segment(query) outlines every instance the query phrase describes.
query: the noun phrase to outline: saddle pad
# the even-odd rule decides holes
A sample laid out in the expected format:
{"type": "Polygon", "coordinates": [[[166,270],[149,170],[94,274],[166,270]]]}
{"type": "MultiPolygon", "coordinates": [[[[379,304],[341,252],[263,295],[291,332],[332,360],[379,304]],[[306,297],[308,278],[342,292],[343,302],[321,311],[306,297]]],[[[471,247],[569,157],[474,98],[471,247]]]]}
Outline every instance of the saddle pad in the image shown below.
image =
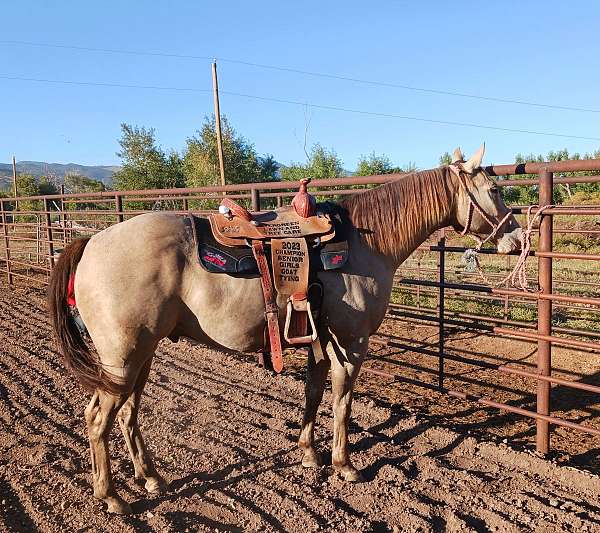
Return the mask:
{"type": "MultiPolygon", "coordinates": [[[[256,276],[259,272],[252,250],[246,243],[242,244],[235,239],[233,245],[225,245],[215,240],[209,222],[206,218],[189,215],[184,218],[193,233],[196,246],[196,251],[199,264],[206,270],[213,273],[236,274],[256,276]]],[[[325,270],[339,269],[346,264],[348,256],[348,243],[344,241],[329,241],[316,248],[310,248],[309,254],[310,260],[310,269],[314,272],[325,270]]],[[[271,259],[272,254],[267,251],[267,258],[271,259]]],[[[339,232],[336,227],[336,240],[339,232]]]]}
{"type": "Polygon", "coordinates": [[[320,255],[321,265],[324,270],[333,270],[342,268],[347,262],[349,253],[347,241],[342,241],[340,242],[328,242],[321,248],[320,255]]]}
{"type": "Polygon", "coordinates": [[[279,294],[287,296],[298,293],[306,294],[308,289],[310,260],[306,240],[303,238],[291,238],[287,239],[271,239],[271,252],[274,284],[279,294]]]}
{"type": "Polygon", "coordinates": [[[321,236],[322,240],[328,240],[333,237],[333,224],[328,216],[314,216],[306,218],[299,217],[292,208],[285,207],[276,211],[254,214],[253,216],[258,225],[246,221],[238,217],[230,219],[220,214],[212,214],[208,216],[216,239],[226,245],[245,245],[245,240],[260,240],[293,238],[317,236],[321,236]],[[237,240],[243,241],[233,244],[237,240]]]}
{"type": "Polygon", "coordinates": [[[214,239],[209,222],[204,218],[194,216],[190,215],[185,219],[193,233],[198,260],[201,266],[208,272],[219,273],[249,275],[256,276],[258,273],[258,268],[253,254],[251,248],[247,247],[223,247],[214,239]]]}
{"type": "Polygon", "coordinates": [[[236,273],[241,274],[254,275],[259,273],[256,261],[249,247],[246,254],[242,254],[234,255],[225,250],[201,243],[198,249],[200,261],[203,267],[210,272],[225,273],[236,273]]]}

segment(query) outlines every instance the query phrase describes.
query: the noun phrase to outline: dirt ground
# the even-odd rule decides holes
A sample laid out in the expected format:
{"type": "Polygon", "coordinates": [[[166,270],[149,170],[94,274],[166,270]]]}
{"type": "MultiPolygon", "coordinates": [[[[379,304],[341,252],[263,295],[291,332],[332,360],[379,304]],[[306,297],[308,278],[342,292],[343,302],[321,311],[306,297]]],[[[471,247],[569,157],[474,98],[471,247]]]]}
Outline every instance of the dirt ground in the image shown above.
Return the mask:
{"type": "MultiPolygon", "coordinates": [[[[376,348],[367,366],[392,371],[401,377],[393,380],[362,373],[353,412],[351,442],[354,460],[367,482],[347,485],[328,465],[316,470],[303,470],[296,444],[303,407],[302,359],[289,356],[287,374],[277,377],[257,368],[249,357],[223,353],[183,341],[176,344],[165,341],[158,351],[142,406],[141,423],[145,438],[170,486],[168,494],[151,498],[133,482],[133,470],[121,435],[115,430],[112,437],[113,470],[118,491],[131,502],[136,514],[126,517],[109,516],[92,496],[88,448],[82,413],[89,398],[66,372],[52,344],[41,292],[0,286],[0,531],[293,531],[600,531],[599,438],[559,429],[552,440],[558,450],[548,461],[531,453],[532,421],[441,395],[420,385],[434,382],[437,362],[397,347],[376,348]]],[[[529,381],[472,369],[454,362],[447,365],[451,387],[531,407],[533,387],[529,381]]],[[[489,351],[489,360],[517,361],[526,367],[532,364],[535,346],[461,333],[454,334],[448,344],[452,350],[489,351]]],[[[557,413],[576,420],[598,420],[598,399],[554,390],[557,413]]],[[[559,352],[554,359],[564,375],[597,383],[597,355],[587,360],[559,352]]],[[[408,336],[423,345],[436,342],[432,328],[388,320],[381,332],[401,344],[408,336]]],[[[317,436],[322,451],[330,450],[331,428],[330,397],[327,392],[319,417],[317,436]]]]}

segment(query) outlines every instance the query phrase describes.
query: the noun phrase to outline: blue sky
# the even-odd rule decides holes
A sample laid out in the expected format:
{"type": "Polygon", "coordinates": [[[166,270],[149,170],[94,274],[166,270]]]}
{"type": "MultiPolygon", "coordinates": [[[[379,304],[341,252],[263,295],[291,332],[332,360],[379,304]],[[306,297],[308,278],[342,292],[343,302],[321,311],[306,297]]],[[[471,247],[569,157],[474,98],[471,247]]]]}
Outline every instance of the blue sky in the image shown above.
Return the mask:
{"type": "MultiPolygon", "coordinates": [[[[200,92],[70,85],[0,79],[0,162],[8,162],[14,153],[17,159],[116,165],[120,122],[154,127],[161,146],[179,150],[212,110],[210,60],[108,53],[7,43],[7,40],[224,58],[390,83],[600,111],[600,3],[595,1],[413,2],[343,1],[327,2],[238,2],[107,0],[94,2],[30,0],[3,4],[3,29],[0,39],[0,76],[204,89],[200,92]]],[[[281,162],[302,161],[305,128],[309,145],[318,142],[337,151],[347,168],[352,170],[361,154],[385,153],[398,165],[415,162],[421,169],[436,166],[440,154],[459,145],[470,153],[486,140],[488,163],[511,162],[516,151],[542,153],[561,148],[582,152],[600,148],[600,140],[574,139],[419,122],[264,101],[222,94],[220,107],[239,133],[254,143],[258,154],[271,153],[281,162]]],[[[219,65],[221,91],[225,91],[388,114],[596,138],[600,138],[600,112],[559,110],[440,95],[297,74],[221,61],[219,65]]]]}

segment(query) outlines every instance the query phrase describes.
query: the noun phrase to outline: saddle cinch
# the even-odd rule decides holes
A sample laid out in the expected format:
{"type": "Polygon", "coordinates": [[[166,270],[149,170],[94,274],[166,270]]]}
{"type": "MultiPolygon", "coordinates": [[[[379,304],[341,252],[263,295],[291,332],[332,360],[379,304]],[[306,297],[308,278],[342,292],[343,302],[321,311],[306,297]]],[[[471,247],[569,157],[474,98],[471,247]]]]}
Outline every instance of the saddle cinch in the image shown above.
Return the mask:
{"type": "Polygon", "coordinates": [[[260,275],[265,307],[266,325],[273,369],[279,373],[283,368],[282,345],[279,324],[279,308],[276,302],[276,292],[287,299],[283,335],[286,342],[292,346],[314,344],[318,336],[312,301],[312,286],[320,286],[315,275],[319,271],[341,268],[347,261],[348,249],[341,220],[330,204],[317,204],[315,198],[306,191],[310,179],[301,180],[300,189],[292,201],[291,205],[267,212],[251,213],[231,199],[223,198],[218,214],[209,214],[210,232],[204,219],[193,217],[192,225],[198,248],[200,262],[207,271],[245,276],[260,275]]]}

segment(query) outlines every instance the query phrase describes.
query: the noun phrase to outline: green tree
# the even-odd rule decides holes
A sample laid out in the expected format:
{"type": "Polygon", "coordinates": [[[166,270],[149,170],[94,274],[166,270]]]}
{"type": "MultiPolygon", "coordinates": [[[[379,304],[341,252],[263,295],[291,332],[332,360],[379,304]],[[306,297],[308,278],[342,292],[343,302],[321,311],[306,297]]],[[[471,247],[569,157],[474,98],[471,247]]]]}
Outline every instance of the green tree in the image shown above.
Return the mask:
{"type": "Polygon", "coordinates": [[[122,159],[122,167],[113,177],[114,186],[118,190],[132,190],[155,189],[181,187],[185,185],[181,158],[174,152],[167,154],[156,144],[154,129],[121,124],[121,136],[119,143],[121,150],[116,154],[122,159]]]}
{"type": "MultiPolygon", "coordinates": [[[[563,185],[554,187],[553,194],[553,203],[560,204],[567,200],[573,200],[576,196],[582,200],[585,200],[587,196],[594,195],[600,193],[600,184],[577,184],[575,185],[563,185]]],[[[568,150],[566,148],[556,151],[551,151],[545,156],[538,154],[533,154],[523,155],[519,153],[515,157],[515,163],[521,164],[531,162],[558,161],[572,159],[590,159],[600,157],[600,150],[592,153],[587,153],[582,157],[579,153],[569,154],[568,150]]],[[[538,204],[538,186],[519,186],[517,187],[506,187],[503,191],[503,195],[506,202],[524,205],[538,204]]],[[[584,175],[600,174],[600,172],[585,171],[583,172],[567,172],[554,174],[556,178],[584,175]]],[[[538,175],[532,174],[515,175],[514,179],[536,179],[538,175]]]]}
{"type": "Polygon", "coordinates": [[[55,183],[46,176],[41,176],[39,180],[38,189],[40,195],[49,195],[58,194],[58,190],[55,183]]]}
{"type": "MultiPolygon", "coordinates": [[[[188,187],[215,186],[220,184],[220,177],[219,160],[217,147],[215,117],[207,117],[197,134],[187,139],[187,144],[183,158],[183,171],[185,178],[185,182],[188,187]]],[[[270,177],[265,174],[265,170],[271,170],[261,165],[253,145],[235,131],[224,116],[221,121],[222,143],[226,184],[235,184],[259,182],[270,177]]],[[[271,162],[275,162],[271,155],[271,162]]]]}
{"type": "Polygon", "coordinates": [[[323,147],[319,144],[315,144],[312,148],[306,164],[298,163],[293,163],[289,166],[280,168],[281,180],[292,181],[296,181],[303,178],[322,179],[328,179],[338,177],[343,174],[343,169],[342,162],[334,150],[329,150],[323,147]]]}
{"type": "MultiPolygon", "coordinates": [[[[385,154],[377,155],[373,152],[367,156],[361,156],[358,163],[357,168],[353,175],[360,176],[380,175],[396,173],[409,173],[418,169],[415,164],[410,162],[404,167],[394,166],[385,154]]],[[[353,186],[350,188],[362,188],[366,186],[353,186]]],[[[372,188],[377,185],[367,185],[366,188],[372,188]]]]}
{"type": "MultiPolygon", "coordinates": [[[[28,174],[17,174],[17,194],[19,197],[24,196],[36,196],[40,194],[38,184],[35,176],[28,174]]],[[[17,218],[18,221],[26,222],[35,220],[33,212],[41,210],[41,202],[38,200],[22,200],[18,202],[18,207],[17,211],[24,212],[30,212],[17,218]]]]}
{"type": "Polygon", "coordinates": [[[360,176],[380,175],[392,173],[395,169],[388,157],[384,154],[378,156],[373,152],[367,156],[361,156],[358,163],[357,168],[354,174],[360,176]]]}
{"type": "MultiPolygon", "coordinates": [[[[509,203],[523,205],[528,205],[537,204],[538,200],[538,186],[526,185],[509,188],[504,188],[503,192],[503,196],[506,202],[509,203]]],[[[520,164],[528,162],[543,162],[545,158],[541,155],[528,154],[526,155],[519,153],[515,157],[515,163],[520,164]]],[[[534,179],[538,177],[535,175],[518,175],[513,178],[520,179],[534,179]]]]}
{"type": "Polygon", "coordinates": [[[259,162],[261,173],[261,181],[273,181],[277,179],[276,175],[280,168],[280,166],[277,162],[272,154],[268,154],[263,157],[259,157],[259,162]]]}
{"type": "Polygon", "coordinates": [[[161,188],[180,188],[186,186],[185,178],[183,170],[183,161],[180,155],[175,151],[170,151],[164,158],[164,170],[163,179],[161,184],[161,188]]]}
{"type": "Polygon", "coordinates": [[[39,189],[36,177],[30,174],[17,174],[17,196],[34,196],[39,195],[39,189]]]}
{"type": "Polygon", "coordinates": [[[101,182],[85,176],[76,174],[66,174],[64,181],[65,192],[67,193],[80,194],[94,192],[101,192],[106,190],[106,186],[101,182]]]}
{"type": "Polygon", "coordinates": [[[415,162],[409,161],[407,164],[402,167],[393,167],[393,172],[396,173],[410,173],[415,172],[419,170],[415,162]]]}
{"type": "MultiPolygon", "coordinates": [[[[64,179],[64,185],[65,193],[70,194],[82,194],[106,191],[106,186],[101,182],[85,176],[73,173],[74,174],[67,174],[64,179]]],[[[91,203],[90,201],[80,202],[74,202],[70,201],[65,203],[65,210],[105,210],[109,209],[109,205],[105,203],[91,203]]]]}
{"type": "MultiPolygon", "coordinates": [[[[595,198],[597,200],[600,193],[600,183],[585,183],[571,185],[562,183],[560,187],[555,188],[555,196],[558,188],[559,193],[560,191],[562,201],[567,200],[575,202],[579,200],[583,201],[595,198]]],[[[551,151],[548,155],[548,161],[557,161],[570,159],[577,160],[596,159],[600,158],[600,149],[590,153],[586,153],[582,156],[578,153],[570,154],[566,148],[562,150],[556,151],[551,151]]],[[[600,175],[600,171],[585,171],[581,172],[567,172],[555,174],[555,177],[574,177],[584,175],[600,175]]]]}
{"type": "Polygon", "coordinates": [[[451,164],[452,162],[452,156],[447,151],[439,157],[439,166],[446,166],[451,164]]]}

